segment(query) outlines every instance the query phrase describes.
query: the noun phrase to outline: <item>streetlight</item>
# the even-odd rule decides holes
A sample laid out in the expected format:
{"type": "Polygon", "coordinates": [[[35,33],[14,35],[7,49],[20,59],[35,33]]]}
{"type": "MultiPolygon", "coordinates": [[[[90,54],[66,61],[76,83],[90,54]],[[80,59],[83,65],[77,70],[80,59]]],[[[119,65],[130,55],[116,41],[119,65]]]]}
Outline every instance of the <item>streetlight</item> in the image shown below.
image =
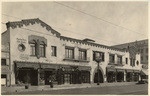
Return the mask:
{"type": "Polygon", "coordinates": [[[98,74],[98,79],[97,84],[98,86],[100,82],[99,79],[99,64],[102,60],[101,55],[99,58],[98,56],[95,60],[98,64],[97,72],[98,74]]]}

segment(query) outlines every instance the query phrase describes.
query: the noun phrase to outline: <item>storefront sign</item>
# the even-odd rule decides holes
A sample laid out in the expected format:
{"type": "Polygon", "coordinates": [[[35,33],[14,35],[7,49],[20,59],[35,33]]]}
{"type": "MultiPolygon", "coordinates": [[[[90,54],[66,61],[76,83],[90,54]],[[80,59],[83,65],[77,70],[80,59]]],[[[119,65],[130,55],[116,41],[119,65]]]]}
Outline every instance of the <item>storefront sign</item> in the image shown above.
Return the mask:
{"type": "Polygon", "coordinates": [[[23,44],[21,43],[26,43],[26,39],[21,38],[17,38],[17,42],[23,44]]]}
{"type": "Polygon", "coordinates": [[[28,60],[29,59],[29,55],[27,54],[21,54],[20,57],[20,59],[24,60],[28,60]]]}

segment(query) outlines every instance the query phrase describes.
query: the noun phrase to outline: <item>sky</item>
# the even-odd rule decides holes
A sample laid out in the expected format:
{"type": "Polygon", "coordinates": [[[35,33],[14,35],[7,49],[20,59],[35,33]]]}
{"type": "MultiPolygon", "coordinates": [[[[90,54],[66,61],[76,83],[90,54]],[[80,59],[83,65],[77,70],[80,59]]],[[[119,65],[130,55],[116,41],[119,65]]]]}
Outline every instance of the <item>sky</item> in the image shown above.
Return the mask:
{"type": "MultiPolygon", "coordinates": [[[[134,42],[132,41],[147,39],[148,37],[148,2],[146,1],[139,1],[133,2],[126,1],[122,2],[116,1],[93,1],[95,2],[87,1],[79,1],[73,2],[69,1],[65,2],[53,2],[51,1],[39,2],[35,1],[37,2],[3,2],[2,5],[2,22],[5,23],[9,21],[19,21],[22,19],[27,19],[38,18],[43,21],[49,25],[54,29],[58,31],[61,35],[78,39],[83,39],[87,38],[95,40],[96,42],[101,44],[110,46],[129,42],[134,42]]],[[[6,29],[6,25],[2,24],[2,31],[3,33],[6,29]]]]}

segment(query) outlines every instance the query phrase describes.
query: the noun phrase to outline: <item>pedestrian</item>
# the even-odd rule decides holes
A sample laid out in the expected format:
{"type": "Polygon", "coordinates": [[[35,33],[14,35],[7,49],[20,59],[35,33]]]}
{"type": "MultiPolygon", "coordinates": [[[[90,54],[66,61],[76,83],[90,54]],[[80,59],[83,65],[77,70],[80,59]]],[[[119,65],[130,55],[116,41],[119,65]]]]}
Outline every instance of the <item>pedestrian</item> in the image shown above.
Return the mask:
{"type": "Polygon", "coordinates": [[[53,81],[52,76],[49,76],[49,83],[51,88],[53,88],[53,81]]]}

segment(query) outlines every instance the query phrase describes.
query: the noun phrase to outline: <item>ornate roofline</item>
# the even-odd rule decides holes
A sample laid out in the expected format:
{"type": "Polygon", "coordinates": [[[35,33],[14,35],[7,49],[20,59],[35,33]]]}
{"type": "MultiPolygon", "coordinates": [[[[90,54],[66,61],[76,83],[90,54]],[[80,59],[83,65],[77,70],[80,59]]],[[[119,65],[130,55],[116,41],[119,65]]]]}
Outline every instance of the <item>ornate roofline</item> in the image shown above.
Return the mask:
{"type": "Polygon", "coordinates": [[[26,19],[19,21],[11,22],[7,22],[6,24],[7,28],[11,27],[13,29],[19,27],[20,28],[24,26],[22,25],[29,26],[31,23],[32,25],[36,23],[39,24],[40,23],[42,27],[46,27],[46,30],[49,31],[51,30],[52,34],[56,34],[56,35],[58,38],[61,34],[53,29],[50,27],[52,26],[50,26],[38,18],[34,18],[36,19],[26,19]]]}
{"type": "Polygon", "coordinates": [[[14,29],[15,28],[19,27],[20,28],[24,26],[22,25],[29,26],[31,24],[32,25],[36,23],[39,24],[40,23],[42,27],[46,27],[46,30],[50,31],[51,29],[52,34],[56,34],[57,35],[55,36],[60,38],[60,40],[64,40],[71,41],[83,44],[94,46],[98,47],[105,48],[112,50],[124,52],[127,52],[125,50],[117,48],[112,48],[114,47],[99,44],[91,42],[87,42],[83,40],[72,38],[63,36],[62,37],[60,33],[55,30],[50,27],[52,26],[50,26],[38,18],[34,18],[36,19],[26,19],[19,21],[11,22],[7,22],[6,24],[7,28],[11,28],[10,27],[14,29]]]}
{"type": "Polygon", "coordinates": [[[108,49],[117,51],[126,52],[125,50],[117,48],[112,48],[114,47],[104,45],[91,42],[87,42],[82,40],[73,38],[62,36],[60,36],[61,41],[62,40],[66,40],[72,42],[81,43],[82,44],[89,45],[93,46],[100,47],[108,49]]]}

